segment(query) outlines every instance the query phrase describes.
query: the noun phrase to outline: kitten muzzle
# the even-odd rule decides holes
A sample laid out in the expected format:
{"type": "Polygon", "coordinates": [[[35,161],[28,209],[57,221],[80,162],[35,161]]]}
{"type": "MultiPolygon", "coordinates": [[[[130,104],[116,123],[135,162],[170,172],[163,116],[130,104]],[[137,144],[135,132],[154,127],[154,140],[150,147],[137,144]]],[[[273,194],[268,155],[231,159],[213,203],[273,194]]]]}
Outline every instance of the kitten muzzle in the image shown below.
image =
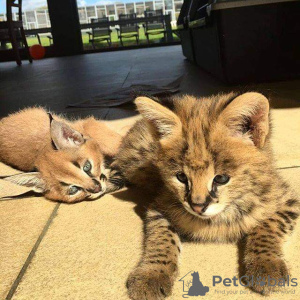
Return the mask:
{"type": "Polygon", "coordinates": [[[209,196],[207,196],[204,202],[202,202],[200,201],[200,197],[198,196],[197,198],[196,196],[193,202],[191,196],[188,201],[189,204],[193,211],[200,215],[204,213],[212,202],[213,202],[211,197],[209,196]]]}
{"type": "Polygon", "coordinates": [[[205,213],[205,212],[207,209],[210,203],[199,204],[191,203],[190,204],[190,205],[194,212],[195,212],[201,215],[201,214],[205,213]]]}
{"type": "Polygon", "coordinates": [[[102,187],[100,182],[94,179],[93,178],[94,186],[92,189],[87,189],[88,192],[91,193],[95,194],[100,192],[102,191],[102,187]]]}

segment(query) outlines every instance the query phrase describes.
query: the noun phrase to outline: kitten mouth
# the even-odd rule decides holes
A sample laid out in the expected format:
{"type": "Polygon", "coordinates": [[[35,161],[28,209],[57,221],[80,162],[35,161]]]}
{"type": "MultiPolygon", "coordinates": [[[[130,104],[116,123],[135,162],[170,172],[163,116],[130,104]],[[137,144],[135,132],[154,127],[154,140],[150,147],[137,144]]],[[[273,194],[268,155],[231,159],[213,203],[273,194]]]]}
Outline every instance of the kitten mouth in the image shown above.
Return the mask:
{"type": "Polygon", "coordinates": [[[198,208],[193,209],[188,203],[184,202],[184,206],[187,211],[193,215],[199,217],[197,218],[205,219],[209,219],[215,217],[221,213],[224,209],[224,206],[218,203],[212,203],[206,206],[205,209],[200,211],[198,208]]]}
{"type": "Polygon", "coordinates": [[[102,188],[100,192],[91,194],[87,197],[89,198],[87,199],[94,200],[104,195],[106,191],[106,183],[102,181],[101,180],[101,184],[102,188]]]}
{"type": "Polygon", "coordinates": [[[100,197],[104,194],[105,194],[106,189],[104,189],[98,193],[92,194],[91,193],[88,197],[89,200],[94,200],[100,197]]]}

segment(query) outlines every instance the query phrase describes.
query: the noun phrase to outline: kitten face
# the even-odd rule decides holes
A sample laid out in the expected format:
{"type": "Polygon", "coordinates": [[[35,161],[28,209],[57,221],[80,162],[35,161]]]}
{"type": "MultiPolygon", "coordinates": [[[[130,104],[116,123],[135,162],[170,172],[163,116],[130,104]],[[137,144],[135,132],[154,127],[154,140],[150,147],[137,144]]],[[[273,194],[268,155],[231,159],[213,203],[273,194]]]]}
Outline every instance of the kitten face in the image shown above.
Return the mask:
{"type": "Polygon", "coordinates": [[[56,150],[47,151],[40,156],[36,163],[37,168],[44,183],[45,189],[45,195],[48,199],[72,203],[84,200],[95,199],[104,193],[106,189],[106,179],[104,165],[104,160],[98,145],[94,140],[89,139],[74,151],[74,149],[56,150]]]}
{"type": "MultiPolygon", "coordinates": [[[[193,144],[188,148],[182,147],[178,153],[173,152],[169,158],[170,149],[164,151],[162,148],[164,154],[160,157],[168,158],[159,162],[161,172],[164,183],[174,194],[179,196],[176,200],[181,202],[189,213],[202,218],[209,218],[221,213],[225,210],[231,211],[232,202],[235,198],[236,191],[242,190],[248,181],[252,180],[250,173],[245,175],[255,164],[259,165],[261,161],[260,157],[257,161],[251,156],[253,146],[245,144],[242,142],[226,141],[227,137],[219,138],[217,143],[213,142],[214,132],[211,132],[211,139],[208,145],[206,141],[199,151],[200,142],[193,144]],[[238,153],[231,148],[239,149],[238,153]],[[226,144],[231,144],[227,148],[226,144]]],[[[239,200],[239,206],[243,202],[242,195],[239,200]]],[[[183,145],[186,145],[186,140],[182,137],[183,145]]]]}
{"type": "Polygon", "coordinates": [[[180,202],[189,213],[201,218],[211,218],[218,215],[231,216],[241,213],[245,210],[249,209],[251,196],[248,192],[250,186],[255,191],[255,184],[266,187],[268,180],[262,175],[257,179],[258,170],[261,174],[262,166],[267,165],[268,157],[261,149],[264,145],[266,137],[269,131],[268,122],[268,114],[269,110],[268,101],[264,96],[256,93],[248,93],[246,103],[243,95],[238,97],[232,94],[221,96],[214,100],[208,99],[198,100],[191,97],[187,97],[174,102],[174,114],[158,104],[150,103],[145,99],[137,101],[137,105],[142,114],[149,123],[150,127],[159,143],[157,165],[164,184],[176,197],[168,201],[173,202],[180,202]],[[257,173],[252,171],[258,169],[257,173]]]}
{"type": "Polygon", "coordinates": [[[7,177],[5,179],[14,183],[32,188],[35,192],[44,194],[46,198],[62,202],[72,203],[84,200],[94,200],[106,192],[106,181],[104,159],[100,147],[96,141],[88,137],[83,137],[81,133],[73,129],[65,123],[56,121],[52,119],[51,124],[51,137],[53,146],[44,148],[35,161],[36,172],[23,173],[7,177]]]}

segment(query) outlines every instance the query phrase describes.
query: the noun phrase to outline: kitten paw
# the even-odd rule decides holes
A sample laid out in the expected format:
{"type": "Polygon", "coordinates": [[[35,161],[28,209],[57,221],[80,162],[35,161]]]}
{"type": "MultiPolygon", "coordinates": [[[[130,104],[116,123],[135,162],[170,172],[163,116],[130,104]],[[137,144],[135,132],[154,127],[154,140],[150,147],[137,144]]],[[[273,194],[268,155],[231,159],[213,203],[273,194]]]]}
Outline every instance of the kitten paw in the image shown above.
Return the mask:
{"type": "Polygon", "coordinates": [[[130,299],[135,300],[161,300],[170,295],[171,293],[173,283],[171,278],[165,273],[163,273],[158,269],[156,270],[147,268],[143,268],[139,267],[130,274],[127,282],[128,294],[130,299]]]}
{"type": "Polygon", "coordinates": [[[268,295],[272,291],[276,290],[283,286],[285,280],[287,280],[289,273],[287,266],[284,260],[280,258],[273,258],[268,260],[258,260],[250,262],[246,265],[246,274],[250,279],[253,275],[253,284],[252,289],[255,291],[264,295],[268,295]]]}

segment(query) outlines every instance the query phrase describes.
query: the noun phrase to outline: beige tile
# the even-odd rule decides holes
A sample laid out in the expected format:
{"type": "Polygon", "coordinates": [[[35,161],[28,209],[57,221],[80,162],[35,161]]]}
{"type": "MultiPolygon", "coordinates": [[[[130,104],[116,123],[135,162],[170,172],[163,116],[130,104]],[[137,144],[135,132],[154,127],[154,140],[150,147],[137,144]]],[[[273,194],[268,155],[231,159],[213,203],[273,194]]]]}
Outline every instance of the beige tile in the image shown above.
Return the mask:
{"type": "MultiPolygon", "coordinates": [[[[31,251],[43,229],[55,205],[54,203],[47,201],[43,198],[36,198],[8,199],[5,200],[1,197],[16,196],[28,192],[29,189],[15,185],[4,180],[0,180],[0,267],[0,299],[3,299],[8,293],[11,286],[17,277],[31,251]]],[[[0,176],[7,176],[15,174],[20,172],[0,163],[0,176]]]]}
{"type": "MultiPolygon", "coordinates": [[[[116,299],[120,300],[127,299],[125,284],[127,276],[138,261],[141,252],[142,238],[142,221],[135,209],[135,204],[126,200],[144,201],[142,197],[129,192],[121,192],[114,195],[110,195],[94,202],[86,202],[74,205],[61,205],[57,215],[40,246],[13,299],[101,299],[116,299]]],[[[192,270],[199,271],[201,281],[210,288],[210,299],[261,299],[260,296],[250,294],[249,290],[239,287],[232,287],[227,289],[238,293],[230,296],[215,293],[215,289],[222,291],[224,287],[216,288],[212,287],[212,275],[231,278],[237,274],[238,266],[238,251],[236,245],[228,244],[208,244],[184,243],[179,278],[192,270]]],[[[300,272],[300,262],[298,258],[300,234],[300,223],[294,235],[290,240],[287,249],[286,257],[292,269],[292,275],[297,276],[300,272]]],[[[282,175],[300,192],[300,169],[281,170],[282,175]]],[[[168,299],[177,300],[183,299],[182,282],[176,281],[172,296],[168,299]]],[[[296,294],[287,296],[276,295],[276,299],[300,299],[300,288],[296,288],[296,294]]]]}
{"type": "Polygon", "coordinates": [[[138,261],[138,257],[142,243],[142,222],[135,212],[133,203],[117,199],[109,195],[97,201],[91,202],[84,202],[74,205],[61,205],[57,215],[40,246],[13,299],[127,299],[126,294],[125,284],[128,273],[138,261]]]}
{"type": "Polygon", "coordinates": [[[300,108],[292,108],[288,109],[276,109],[272,110],[271,116],[272,120],[272,143],[276,161],[277,167],[300,166],[300,108]]]}
{"type": "Polygon", "coordinates": [[[42,198],[25,198],[16,200],[0,201],[0,299],[3,299],[8,293],[11,286],[17,277],[28,256],[42,231],[55,205],[54,203],[49,202],[42,198]]]}

